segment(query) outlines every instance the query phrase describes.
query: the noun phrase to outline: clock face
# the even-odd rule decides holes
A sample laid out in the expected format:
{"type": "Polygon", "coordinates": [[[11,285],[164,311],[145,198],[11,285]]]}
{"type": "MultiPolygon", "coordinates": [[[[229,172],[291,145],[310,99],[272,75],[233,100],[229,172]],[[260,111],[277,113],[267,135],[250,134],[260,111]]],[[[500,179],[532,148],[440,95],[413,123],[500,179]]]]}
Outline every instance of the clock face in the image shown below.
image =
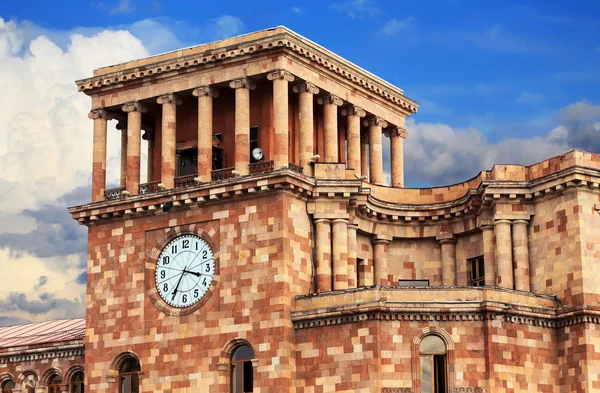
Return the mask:
{"type": "Polygon", "coordinates": [[[156,288],[161,298],[172,307],[185,308],[193,305],[202,299],[210,287],[214,273],[214,257],[211,248],[203,239],[195,235],[187,234],[178,237],[171,241],[161,252],[156,266],[156,288]]]}

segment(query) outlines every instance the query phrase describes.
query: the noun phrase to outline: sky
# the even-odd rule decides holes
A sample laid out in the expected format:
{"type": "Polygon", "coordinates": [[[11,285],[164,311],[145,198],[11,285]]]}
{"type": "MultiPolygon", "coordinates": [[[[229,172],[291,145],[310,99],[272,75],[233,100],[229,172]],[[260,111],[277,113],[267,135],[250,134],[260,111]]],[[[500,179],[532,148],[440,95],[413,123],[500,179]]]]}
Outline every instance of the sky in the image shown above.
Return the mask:
{"type": "MultiPolygon", "coordinates": [[[[531,164],[575,148],[600,153],[600,1],[513,1],[445,0],[420,2],[369,0],[300,1],[118,0],[45,1],[23,0],[0,3],[0,176],[0,188],[4,190],[0,218],[0,325],[85,316],[86,250],[87,230],[71,219],[66,207],[90,202],[92,123],[87,117],[91,104],[89,97],[76,91],[75,80],[91,76],[95,68],[271,27],[283,25],[312,40],[404,90],[406,96],[420,103],[419,113],[410,117],[405,124],[410,135],[405,142],[405,171],[408,187],[440,186],[465,181],[497,163],[531,164]]],[[[108,140],[107,182],[118,183],[119,135],[111,128],[108,140]]]]}

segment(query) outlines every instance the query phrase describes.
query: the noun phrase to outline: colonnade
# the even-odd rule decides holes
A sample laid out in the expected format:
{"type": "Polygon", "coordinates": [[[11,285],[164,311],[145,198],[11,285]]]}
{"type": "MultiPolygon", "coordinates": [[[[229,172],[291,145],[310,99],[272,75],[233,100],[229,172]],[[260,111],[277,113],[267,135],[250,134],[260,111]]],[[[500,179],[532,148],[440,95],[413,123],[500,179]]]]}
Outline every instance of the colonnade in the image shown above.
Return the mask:
{"type": "MultiPolygon", "coordinates": [[[[340,151],[344,151],[344,139],[339,137],[338,110],[347,118],[346,130],[347,146],[347,167],[354,169],[356,177],[362,178],[369,173],[371,183],[383,184],[382,134],[391,137],[391,152],[392,186],[404,187],[403,162],[403,140],[407,135],[404,129],[389,125],[383,118],[367,115],[366,111],[334,95],[323,92],[314,84],[301,80],[291,88],[299,95],[299,163],[305,175],[312,176],[311,163],[315,154],[314,141],[314,96],[321,93],[317,101],[323,105],[324,162],[339,162],[340,151]],[[367,138],[361,138],[361,119],[369,129],[367,138]],[[367,154],[369,165],[367,169],[367,154]]],[[[122,105],[121,109],[126,115],[127,120],[119,123],[118,128],[122,130],[121,157],[121,186],[130,194],[137,194],[140,183],[140,171],[142,116],[147,109],[143,102],[133,101],[122,105]]],[[[289,84],[297,79],[292,74],[284,70],[275,70],[267,74],[267,79],[273,83],[273,114],[274,170],[289,166],[289,107],[288,96],[289,84]]],[[[242,176],[249,174],[250,153],[250,91],[256,87],[252,78],[245,77],[229,81],[228,86],[235,90],[235,140],[234,144],[235,170],[242,176]]],[[[219,95],[218,87],[205,84],[192,90],[193,95],[198,98],[198,129],[197,134],[198,146],[197,177],[202,183],[211,181],[212,160],[206,158],[212,156],[213,112],[213,99],[219,95]]],[[[183,101],[175,92],[157,97],[156,101],[162,108],[160,182],[167,188],[175,188],[177,107],[183,101]]],[[[94,139],[92,201],[103,201],[106,184],[106,148],[107,122],[115,114],[104,109],[93,109],[89,116],[94,122],[94,139]]],[[[145,136],[149,143],[149,154],[154,151],[154,135],[149,132],[145,136]]],[[[149,156],[148,173],[154,176],[154,164],[149,156]]]]}

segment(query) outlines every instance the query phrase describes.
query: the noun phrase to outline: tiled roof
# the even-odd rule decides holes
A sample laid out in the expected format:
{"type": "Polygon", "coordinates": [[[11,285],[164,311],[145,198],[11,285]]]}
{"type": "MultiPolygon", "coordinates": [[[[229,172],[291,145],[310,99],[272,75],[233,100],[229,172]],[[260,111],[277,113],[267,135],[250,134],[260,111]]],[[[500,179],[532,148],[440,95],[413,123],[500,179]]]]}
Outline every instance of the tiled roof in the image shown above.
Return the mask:
{"type": "Polygon", "coordinates": [[[85,334],[85,318],[58,320],[12,326],[0,327],[0,348],[14,347],[19,346],[56,342],[58,341],[82,339],[85,334]]]}

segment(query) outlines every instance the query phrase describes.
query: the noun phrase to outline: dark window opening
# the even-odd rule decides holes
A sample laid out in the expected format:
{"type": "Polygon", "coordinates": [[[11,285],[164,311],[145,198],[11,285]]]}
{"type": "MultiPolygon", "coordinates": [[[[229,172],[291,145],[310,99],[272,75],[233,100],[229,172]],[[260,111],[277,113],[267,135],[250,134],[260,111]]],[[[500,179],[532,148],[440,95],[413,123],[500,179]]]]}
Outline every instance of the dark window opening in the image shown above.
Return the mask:
{"type": "Polygon", "coordinates": [[[259,161],[257,160],[253,157],[252,152],[254,149],[259,147],[258,134],[258,127],[257,126],[250,128],[250,163],[255,163],[259,161]]]}
{"type": "Polygon", "coordinates": [[[10,380],[7,380],[3,382],[1,386],[1,392],[4,393],[12,393],[12,391],[15,387],[15,385],[14,381],[10,380]]]}
{"type": "Polygon", "coordinates": [[[223,135],[220,133],[213,135],[212,159],[212,169],[215,170],[224,169],[223,146],[223,135]]]}
{"type": "Polygon", "coordinates": [[[119,393],[139,393],[139,373],[141,370],[139,362],[135,358],[130,358],[125,361],[120,370],[119,375],[119,393]]]}
{"type": "Polygon", "coordinates": [[[247,345],[240,345],[234,352],[231,359],[231,393],[249,393],[253,392],[253,369],[252,360],[254,357],[254,351],[247,345]]]}
{"type": "Polygon", "coordinates": [[[193,175],[197,174],[197,151],[196,147],[191,149],[186,149],[177,151],[176,160],[177,171],[176,175],[177,177],[184,176],[193,175]]]}
{"type": "Polygon", "coordinates": [[[360,258],[357,258],[356,261],[357,261],[356,266],[356,283],[357,287],[363,286],[363,284],[360,280],[360,278],[363,274],[362,270],[364,269],[364,259],[360,258]]]}
{"type": "Polygon", "coordinates": [[[49,380],[48,382],[47,389],[48,393],[59,393],[61,392],[60,385],[62,383],[62,379],[61,378],[58,374],[54,374],[49,380]]]}
{"type": "Polygon", "coordinates": [[[447,393],[447,374],[446,347],[444,341],[439,337],[434,335],[430,335],[423,338],[419,348],[420,356],[421,378],[421,393],[447,393]]]}
{"type": "Polygon", "coordinates": [[[485,281],[484,262],[483,255],[475,258],[469,259],[467,261],[468,265],[469,281],[469,285],[472,286],[481,287],[485,286],[485,281]]]}
{"type": "Polygon", "coordinates": [[[70,389],[71,393],[84,393],[84,376],[83,372],[76,372],[72,377],[70,389]]]}

